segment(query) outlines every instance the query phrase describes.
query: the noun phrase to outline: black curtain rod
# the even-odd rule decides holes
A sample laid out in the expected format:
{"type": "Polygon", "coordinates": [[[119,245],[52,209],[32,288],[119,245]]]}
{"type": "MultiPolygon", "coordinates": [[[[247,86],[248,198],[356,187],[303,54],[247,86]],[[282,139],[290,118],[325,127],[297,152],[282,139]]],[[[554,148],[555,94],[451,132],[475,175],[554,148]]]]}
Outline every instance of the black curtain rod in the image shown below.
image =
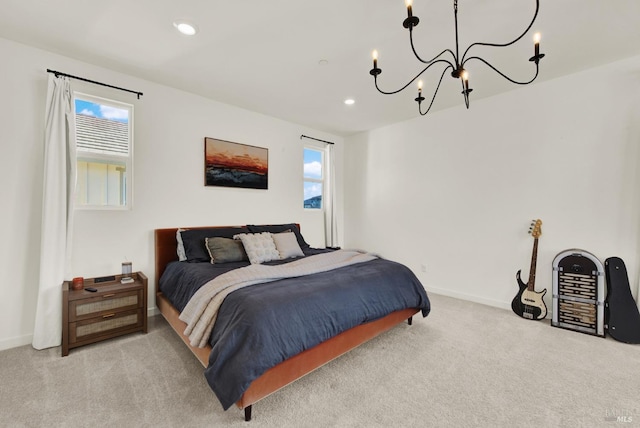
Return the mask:
{"type": "Polygon", "coordinates": [[[329,144],[334,145],[335,143],[328,141],[312,137],[302,134],[300,137],[300,139],[305,138],[322,142],[329,144]]]}
{"type": "Polygon", "coordinates": [[[138,99],[144,94],[141,92],[131,90],[111,85],[95,81],[72,75],[53,70],[47,69],[47,73],[53,73],[56,77],[63,76],[90,83],[115,89],[131,93],[136,94],[138,99]]]}

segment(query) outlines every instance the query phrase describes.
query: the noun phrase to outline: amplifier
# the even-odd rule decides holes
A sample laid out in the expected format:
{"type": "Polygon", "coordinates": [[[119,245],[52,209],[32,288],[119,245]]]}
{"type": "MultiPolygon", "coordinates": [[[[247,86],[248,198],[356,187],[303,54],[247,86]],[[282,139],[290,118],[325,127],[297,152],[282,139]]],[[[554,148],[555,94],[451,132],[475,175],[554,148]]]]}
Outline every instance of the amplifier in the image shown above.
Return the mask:
{"type": "Polygon", "coordinates": [[[552,326],[568,329],[604,337],[604,321],[605,297],[603,264],[591,253],[576,249],[570,249],[560,253],[553,259],[553,307],[552,326]]]}

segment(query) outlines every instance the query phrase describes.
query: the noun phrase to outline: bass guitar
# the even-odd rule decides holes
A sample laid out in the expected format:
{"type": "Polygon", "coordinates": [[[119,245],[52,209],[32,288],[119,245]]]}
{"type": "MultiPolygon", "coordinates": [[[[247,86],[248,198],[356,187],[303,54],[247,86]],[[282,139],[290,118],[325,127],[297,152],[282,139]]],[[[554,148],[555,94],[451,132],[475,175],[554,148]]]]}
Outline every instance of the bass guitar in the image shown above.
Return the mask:
{"type": "Polygon", "coordinates": [[[534,240],[528,282],[525,284],[521,279],[521,270],[518,270],[516,277],[519,288],[519,291],[513,300],[511,305],[513,312],[523,318],[533,320],[539,320],[545,318],[547,314],[547,308],[543,298],[546,293],[546,289],[540,292],[535,292],[535,282],[538,242],[538,240],[542,233],[541,229],[542,221],[538,219],[532,222],[530,228],[529,233],[533,236],[534,240]]]}

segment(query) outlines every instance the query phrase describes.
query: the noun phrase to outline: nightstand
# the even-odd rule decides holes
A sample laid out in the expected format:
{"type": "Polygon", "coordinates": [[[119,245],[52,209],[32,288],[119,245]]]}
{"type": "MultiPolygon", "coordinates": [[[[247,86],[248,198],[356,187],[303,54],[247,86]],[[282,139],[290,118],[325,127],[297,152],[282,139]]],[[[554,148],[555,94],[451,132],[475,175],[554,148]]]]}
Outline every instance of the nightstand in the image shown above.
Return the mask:
{"type": "Polygon", "coordinates": [[[131,273],[134,282],[124,284],[120,282],[122,275],[118,275],[85,279],[83,286],[96,288],[97,292],[91,292],[84,290],[72,290],[72,281],[64,281],[63,286],[62,348],[62,357],[67,356],[70,349],[92,343],[135,332],[147,333],[147,290],[148,278],[141,272],[131,273]]]}

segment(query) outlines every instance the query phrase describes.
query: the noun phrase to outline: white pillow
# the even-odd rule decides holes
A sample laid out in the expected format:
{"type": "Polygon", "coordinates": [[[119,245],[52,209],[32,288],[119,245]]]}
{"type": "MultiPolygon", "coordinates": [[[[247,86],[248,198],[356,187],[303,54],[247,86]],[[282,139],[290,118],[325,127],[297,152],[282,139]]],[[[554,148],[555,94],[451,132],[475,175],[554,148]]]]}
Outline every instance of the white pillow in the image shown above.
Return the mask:
{"type": "Polygon", "coordinates": [[[261,233],[248,234],[244,233],[235,235],[233,239],[240,239],[251,264],[259,264],[268,261],[280,259],[280,254],[276,248],[275,244],[272,238],[272,234],[268,232],[263,232],[261,233]]]}
{"type": "Polygon", "coordinates": [[[185,229],[181,229],[179,228],[176,233],[177,247],[177,255],[179,259],[179,261],[183,261],[187,260],[187,259],[182,238],[181,233],[181,232],[187,230],[185,229]]]}
{"type": "Polygon", "coordinates": [[[281,259],[304,256],[304,254],[299,245],[296,237],[295,233],[291,232],[283,232],[281,233],[272,234],[272,238],[275,244],[276,248],[279,253],[281,259]]]}

